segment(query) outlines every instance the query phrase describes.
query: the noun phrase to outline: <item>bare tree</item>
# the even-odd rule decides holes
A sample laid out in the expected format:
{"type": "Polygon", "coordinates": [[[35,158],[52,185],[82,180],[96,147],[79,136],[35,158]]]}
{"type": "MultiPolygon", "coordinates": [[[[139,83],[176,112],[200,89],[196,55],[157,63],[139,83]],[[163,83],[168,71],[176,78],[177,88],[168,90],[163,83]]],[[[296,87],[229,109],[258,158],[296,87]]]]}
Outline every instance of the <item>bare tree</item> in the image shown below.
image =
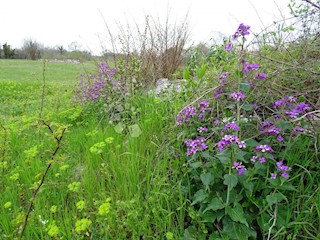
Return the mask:
{"type": "Polygon", "coordinates": [[[35,60],[41,57],[41,53],[40,51],[42,47],[41,46],[37,41],[30,39],[26,39],[24,42],[22,49],[28,59],[35,60]]]}

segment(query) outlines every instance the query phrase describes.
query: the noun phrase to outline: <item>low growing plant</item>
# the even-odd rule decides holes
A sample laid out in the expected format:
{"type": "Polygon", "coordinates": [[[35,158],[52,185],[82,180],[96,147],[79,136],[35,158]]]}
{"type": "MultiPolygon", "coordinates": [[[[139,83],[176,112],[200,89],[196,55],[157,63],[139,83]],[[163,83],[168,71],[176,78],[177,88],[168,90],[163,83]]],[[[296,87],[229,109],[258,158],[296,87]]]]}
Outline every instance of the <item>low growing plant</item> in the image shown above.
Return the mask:
{"type": "MultiPolygon", "coordinates": [[[[296,144],[306,138],[310,139],[310,145],[316,135],[312,120],[314,116],[310,105],[298,97],[285,96],[275,101],[273,105],[264,106],[263,102],[256,98],[259,87],[267,81],[267,75],[259,64],[246,59],[246,36],[250,34],[250,27],[241,23],[237,30],[231,37],[225,47],[225,51],[231,51],[238,56],[238,63],[233,72],[223,72],[217,77],[220,84],[214,91],[212,96],[205,99],[198,98],[195,105],[189,105],[181,110],[176,117],[176,126],[179,132],[178,138],[183,141],[186,151],[185,155],[187,160],[184,165],[186,172],[184,184],[189,191],[190,204],[188,210],[189,214],[184,238],[191,239],[273,239],[280,236],[285,238],[288,229],[293,228],[293,212],[289,205],[291,198],[297,190],[292,180],[303,166],[295,164],[300,156],[296,155],[296,159],[289,159],[289,150],[296,144]],[[269,111],[258,111],[261,106],[269,111]]],[[[291,237],[296,238],[304,234],[315,235],[297,230],[291,237]]]]}

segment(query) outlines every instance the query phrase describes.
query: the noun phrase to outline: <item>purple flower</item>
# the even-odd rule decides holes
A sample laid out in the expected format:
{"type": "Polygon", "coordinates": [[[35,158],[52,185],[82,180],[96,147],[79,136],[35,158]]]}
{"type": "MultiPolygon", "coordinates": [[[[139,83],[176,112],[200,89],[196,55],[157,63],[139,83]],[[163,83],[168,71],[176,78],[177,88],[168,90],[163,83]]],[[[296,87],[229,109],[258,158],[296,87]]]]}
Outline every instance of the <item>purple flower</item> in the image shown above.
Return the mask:
{"type": "Polygon", "coordinates": [[[280,171],[290,171],[291,169],[291,168],[285,165],[283,165],[283,161],[280,161],[276,163],[277,167],[277,170],[280,171]]]}
{"type": "Polygon", "coordinates": [[[190,140],[190,139],[185,140],[185,143],[188,148],[187,149],[187,156],[194,155],[196,152],[201,151],[202,151],[208,148],[208,146],[203,142],[205,142],[205,138],[203,137],[201,137],[194,140],[190,140]]]}
{"type": "Polygon", "coordinates": [[[219,120],[214,120],[213,124],[216,125],[220,124],[219,123],[219,120]]]}
{"type": "Polygon", "coordinates": [[[216,147],[217,145],[220,151],[224,151],[227,148],[233,143],[237,144],[239,148],[245,148],[246,146],[245,142],[244,141],[240,141],[237,136],[233,135],[224,135],[221,140],[216,144],[215,145],[216,147]]]}
{"type": "Polygon", "coordinates": [[[266,162],[266,158],[263,156],[259,158],[259,162],[261,163],[265,163],[266,162]]]}
{"type": "Polygon", "coordinates": [[[198,106],[201,107],[208,107],[209,106],[209,102],[207,101],[202,101],[198,103],[198,106]]]}
{"type": "Polygon", "coordinates": [[[208,131],[208,128],[204,127],[200,127],[197,129],[199,133],[206,132],[208,131]]]}
{"type": "Polygon", "coordinates": [[[280,135],[278,135],[277,138],[278,141],[281,142],[285,139],[280,135]]]}
{"type": "Polygon", "coordinates": [[[257,110],[259,108],[257,104],[258,103],[253,103],[252,106],[254,109],[255,110],[257,110]]]}
{"type": "Polygon", "coordinates": [[[241,162],[233,162],[233,168],[235,168],[240,176],[241,175],[245,172],[246,169],[245,166],[243,166],[241,162]]]}
{"type": "Polygon", "coordinates": [[[222,74],[218,76],[218,79],[224,79],[228,77],[229,73],[227,72],[222,72],[224,73],[220,73],[222,74]]]}
{"type": "Polygon", "coordinates": [[[295,127],[294,130],[296,132],[305,132],[305,129],[301,127],[295,127]]]}
{"type": "Polygon", "coordinates": [[[258,156],[253,156],[251,159],[252,162],[256,162],[258,160],[258,156]]]}
{"type": "Polygon", "coordinates": [[[188,106],[181,111],[176,117],[176,125],[181,125],[183,122],[186,123],[190,120],[189,119],[196,115],[196,109],[195,107],[191,105],[192,106],[188,106]]]}
{"type": "Polygon", "coordinates": [[[268,145],[259,145],[255,147],[256,151],[261,152],[274,152],[274,150],[268,145]]]}
{"type": "Polygon", "coordinates": [[[262,73],[264,72],[260,73],[257,73],[255,76],[256,79],[265,80],[267,75],[265,74],[267,73],[262,73]]]}
{"type": "Polygon", "coordinates": [[[247,75],[249,71],[258,69],[259,68],[259,64],[255,63],[249,64],[248,62],[244,61],[243,62],[243,71],[244,75],[247,75]]]}
{"type": "Polygon", "coordinates": [[[276,179],[277,175],[276,173],[271,173],[271,177],[269,178],[273,179],[276,179]]]}
{"type": "Polygon", "coordinates": [[[275,109],[283,106],[286,104],[286,100],[283,98],[284,99],[280,99],[274,102],[273,106],[275,109]]]}
{"type": "Polygon", "coordinates": [[[281,176],[287,179],[291,176],[286,172],[282,172],[281,176]]]}
{"type": "Polygon", "coordinates": [[[240,91],[236,92],[234,92],[230,94],[230,97],[234,100],[239,101],[245,97],[245,95],[240,91]]]}
{"type": "Polygon", "coordinates": [[[232,35],[232,39],[234,40],[238,38],[239,36],[243,36],[251,34],[250,33],[249,31],[250,27],[251,26],[245,25],[242,23],[241,23],[238,28],[236,32],[232,35]]]}
{"type": "Polygon", "coordinates": [[[224,132],[230,130],[239,131],[239,128],[237,124],[233,122],[225,124],[224,129],[223,127],[222,132],[224,132]]]}
{"type": "Polygon", "coordinates": [[[232,50],[233,46],[234,45],[230,42],[229,42],[225,45],[224,50],[225,50],[229,51],[232,50]]]}
{"type": "Polygon", "coordinates": [[[224,94],[225,92],[225,90],[223,89],[218,89],[214,92],[213,96],[215,99],[219,98],[221,94],[224,94]]]}

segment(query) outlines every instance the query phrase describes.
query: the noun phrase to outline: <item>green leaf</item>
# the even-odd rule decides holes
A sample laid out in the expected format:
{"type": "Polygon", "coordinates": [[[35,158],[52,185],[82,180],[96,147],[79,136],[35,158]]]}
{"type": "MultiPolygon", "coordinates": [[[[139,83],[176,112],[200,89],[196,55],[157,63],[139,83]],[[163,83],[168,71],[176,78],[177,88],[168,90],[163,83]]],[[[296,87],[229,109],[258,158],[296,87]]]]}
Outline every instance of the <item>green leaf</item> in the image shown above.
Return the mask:
{"type": "Polygon", "coordinates": [[[213,198],[210,203],[204,211],[204,213],[210,210],[214,211],[225,208],[225,204],[218,198],[213,198]]]}
{"type": "Polygon", "coordinates": [[[244,158],[244,156],[248,153],[244,151],[238,151],[235,155],[235,156],[237,160],[246,161],[244,158]]]}
{"type": "Polygon", "coordinates": [[[227,234],[230,239],[234,239],[237,240],[239,239],[244,240],[250,238],[248,237],[253,237],[251,238],[256,239],[256,232],[243,224],[232,221],[229,217],[225,217],[223,220],[223,232],[227,234]]]}
{"type": "Polygon", "coordinates": [[[123,132],[124,128],[124,124],[121,122],[119,122],[114,128],[115,131],[120,134],[123,132]]]}
{"type": "Polygon", "coordinates": [[[183,78],[185,79],[189,79],[190,75],[190,70],[188,68],[184,68],[183,73],[183,78]]]}
{"type": "Polygon", "coordinates": [[[200,190],[196,192],[194,196],[194,200],[191,205],[193,205],[197,203],[201,202],[207,198],[208,196],[208,194],[202,189],[200,189],[200,190]]]}
{"type": "Polygon", "coordinates": [[[242,83],[240,83],[240,90],[245,93],[249,92],[250,90],[250,84],[246,82],[242,83]]]}
{"type": "Polygon", "coordinates": [[[202,78],[206,72],[207,68],[207,65],[202,65],[201,68],[198,69],[197,74],[198,78],[202,78]]]}
{"type": "Polygon", "coordinates": [[[254,147],[260,144],[255,140],[253,139],[249,139],[245,141],[247,146],[252,147],[254,147]]]}
{"type": "Polygon", "coordinates": [[[233,208],[232,208],[229,206],[226,207],[226,211],[227,213],[233,221],[239,222],[246,225],[248,228],[249,226],[245,217],[245,215],[242,207],[239,203],[235,203],[233,208]]]}
{"type": "Polygon", "coordinates": [[[282,194],[280,193],[276,193],[272,195],[267,195],[266,197],[266,201],[267,201],[269,206],[271,207],[274,204],[279,203],[287,198],[282,194]]]}
{"type": "Polygon", "coordinates": [[[253,110],[253,106],[250,104],[244,104],[240,107],[244,110],[247,111],[252,111],[253,110]]]}
{"type": "Polygon", "coordinates": [[[140,136],[142,134],[142,130],[140,128],[138,124],[136,124],[128,126],[129,134],[130,132],[131,137],[135,138],[140,136]]]}
{"type": "Polygon", "coordinates": [[[206,189],[207,189],[212,182],[213,180],[213,176],[209,171],[208,173],[204,173],[200,175],[200,178],[203,184],[205,185],[206,189]]]}
{"type": "Polygon", "coordinates": [[[223,184],[224,184],[230,187],[230,190],[237,185],[238,181],[238,180],[237,176],[233,174],[229,175],[230,174],[225,174],[224,176],[224,180],[223,184]]]}

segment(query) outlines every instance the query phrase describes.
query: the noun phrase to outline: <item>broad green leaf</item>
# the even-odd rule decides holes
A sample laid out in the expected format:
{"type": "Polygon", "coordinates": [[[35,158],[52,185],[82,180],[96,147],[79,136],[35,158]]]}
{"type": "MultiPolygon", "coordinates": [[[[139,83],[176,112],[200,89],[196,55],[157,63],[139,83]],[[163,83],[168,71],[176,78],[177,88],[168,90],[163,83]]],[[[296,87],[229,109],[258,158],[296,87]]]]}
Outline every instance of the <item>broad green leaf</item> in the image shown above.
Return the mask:
{"type": "Polygon", "coordinates": [[[205,74],[207,69],[207,65],[202,65],[201,68],[198,69],[197,74],[198,78],[202,78],[205,74]]]}
{"type": "Polygon", "coordinates": [[[257,233],[253,230],[247,226],[243,224],[239,223],[233,221],[227,217],[226,216],[223,220],[223,232],[224,232],[231,238],[229,239],[234,239],[238,240],[239,239],[243,240],[248,239],[256,239],[257,237],[257,233]]]}
{"type": "Polygon", "coordinates": [[[245,93],[249,92],[250,90],[250,84],[245,82],[241,83],[240,84],[240,90],[245,93]]]}
{"type": "Polygon", "coordinates": [[[200,175],[200,178],[202,182],[206,187],[207,189],[213,180],[213,176],[209,171],[208,173],[204,173],[200,175]]]}
{"type": "Polygon", "coordinates": [[[124,128],[124,124],[121,122],[119,122],[114,128],[115,131],[120,134],[123,132],[124,128]]]}
{"type": "Polygon", "coordinates": [[[255,147],[255,146],[259,145],[259,143],[253,139],[249,139],[245,141],[247,146],[251,147],[255,147]]]}
{"type": "Polygon", "coordinates": [[[286,199],[286,197],[282,194],[280,193],[276,193],[272,195],[267,195],[266,197],[266,201],[267,201],[269,206],[271,207],[273,204],[280,203],[281,201],[286,199]]]}
{"type": "Polygon", "coordinates": [[[223,184],[224,184],[230,187],[230,190],[237,185],[238,181],[238,180],[237,176],[233,174],[229,175],[230,174],[225,174],[224,176],[224,180],[223,184]]]}
{"type": "Polygon", "coordinates": [[[245,217],[245,215],[242,207],[239,203],[235,203],[233,208],[232,208],[229,206],[226,207],[226,211],[230,218],[234,221],[239,222],[246,225],[248,228],[249,226],[245,217]]]}
{"type": "Polygon", "coordinates": [[[244,156],[248,153],[244,151],[238,151],[235,155],[235,156],[237,160],[245,161],[244,156]]]}
{"type": "Polygon", "coordinates": [[[200,189],[200,190],[196,192],[194,196],[194,200],[191,205],[193,205],[197,203],[201,202],[207,198],[208,196],[208,194],[202,189],[200,189]]]}
{"type": "Polygon", "coordinates": [[[136,124],[128,126],[129,134],[130,132],[131,137],[135,137],[134,138],[138,137],[142,134],[142,130],[140,128],[138,124],[136,124]]]}
{"type": "Polygon", "coordinates": [[[214,211],[225,208],[225,204],[218,198],[213,198],[208,206],[204,211],[204,213],[210,210],[214,211]]]}
{"type": "Polygon", "coordinates": [[[253,110],[253,106],[250,104],[244,104],[240,107],[244,110],[247,111],[252,111],[253,110]]]}

